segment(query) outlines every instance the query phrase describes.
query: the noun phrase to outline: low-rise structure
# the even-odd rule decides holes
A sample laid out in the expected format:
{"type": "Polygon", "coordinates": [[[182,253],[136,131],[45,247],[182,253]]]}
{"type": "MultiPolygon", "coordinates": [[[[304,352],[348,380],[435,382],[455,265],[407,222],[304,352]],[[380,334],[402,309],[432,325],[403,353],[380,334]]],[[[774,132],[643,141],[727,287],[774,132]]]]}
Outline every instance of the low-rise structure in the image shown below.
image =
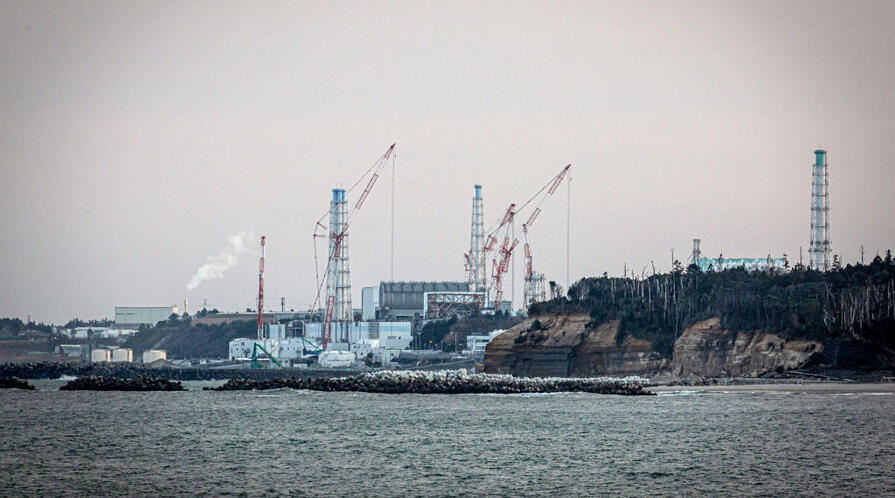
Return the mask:
{"type": "Polygon", "coordinates": [[[60,344],[57,348],[57,353],[65,356],[71,358],[85,359],[87,349],[86,345],[78,344],[60,344]]]}
{"type": "Polygon", "coordinates": [[[478,357],[483,357],[484,355],[487,344],[497,336],[504,332],[503,328],[491,332],[487,335],[470,335],[466,337],[467,347],[464,352],[478,357]]]}

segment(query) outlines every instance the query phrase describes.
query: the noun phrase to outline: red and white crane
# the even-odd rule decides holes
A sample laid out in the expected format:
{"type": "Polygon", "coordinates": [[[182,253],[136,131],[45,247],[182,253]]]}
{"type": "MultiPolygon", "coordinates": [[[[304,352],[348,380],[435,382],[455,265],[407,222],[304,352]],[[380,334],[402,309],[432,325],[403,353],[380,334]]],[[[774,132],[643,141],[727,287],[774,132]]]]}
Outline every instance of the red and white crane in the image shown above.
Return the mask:
{"type": "Polygon", "coordinates": [[[566,176],[572,164],[568,164],[560,172],[552,178],[536,193],[518,208],[515,203],[510,205],[497,227],[491,231],[487,237],[484,249],[487,254],[497,249],[492,260],[492,275],[490,287],[492,297],[491,302],[498,306],[503,297],[503,276],[509,269],[512,259],[513,252],[519,241],[515,235],[514,224],[516,215],[523,211],[529,206],[534,205],[533,209],[522,226],[522,230],[525,241],[525,266],[526,276],[530,281],[532,277],[531,250],[528,240],[528,231],[541,213],[543,204],[546,199],[554,194],[566,176]],[[497,241],[502,239],[502,243],[497,247],[497,241]],[[531,204],[536,200],[537,204],[531,204]]]}
{"type": "MultiPolygon", "coordinates": [[[[322,221],[331,214],[329,210],[317,220],[313,234],[314,246],[315,270],[317,281],[317,291],[311,311],[316,310],[319,303],[323,286],[332,268],[333,261],[340,256],[343,238],[348,231],[349,221],[344,222],[339,233],[333,233],[322,221]],[[319,267],[317,244],[317,240],[328,237],[332,240],[331,249],[328,253],[327,263],[321,276],[319,267]]],[[[394,142],[376,162],[362,174],[346,193],[350,193],[363,181],[367,179],[366,185],[350,212],[346,220],[350,220],[352,215],[362,207],[371,192],[383,169],[391,158],[394,166],[394,151],[396,146],[394,142]]],[[[329,341],[333,318],[333,312],[335,305],[335,295],[326,295],[326,309],[323,328],[322,349],[325,350],[329,341]]]]}
{"type": "Polygon", "coordinates": [[[260,241],[261,249],[261,254],[259,264],[259,283],[257,303],[257,340],[263,340],[263,317],[264,295],[264,283],[263,276],[265,264],[265,252],[264,252],[266,237],[262,236],[260,241]]]}

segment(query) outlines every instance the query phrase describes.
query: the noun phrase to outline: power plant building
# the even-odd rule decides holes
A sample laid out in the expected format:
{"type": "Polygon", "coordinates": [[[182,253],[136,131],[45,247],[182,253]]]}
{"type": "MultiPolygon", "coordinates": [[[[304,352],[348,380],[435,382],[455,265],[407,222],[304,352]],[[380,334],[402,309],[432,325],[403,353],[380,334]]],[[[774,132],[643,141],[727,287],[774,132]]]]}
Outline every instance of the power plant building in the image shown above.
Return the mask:
{"type": "Polygon", "coordinates": [[[770,271],[781,272],[785,271],[786,263],[786,258],[777,258],[769,256],[762,258],[727,258],[720,256],[715,258],[702,256],[700,244],[702,239],[693,239],[693,249],[691,259],[691,263],[697,265],[701,271],[705,272],[710,271],[720,271],[739,268],[742,268],[749,272],[758,271],[770,271]]]}
{"type": "Polygon", "coordinates": [[[362,320],[367,321],[377,320],[377,310],[379,306],[379,287],[377,286],[362,287],[362,320]]]}
{"type": "MultiPolygon", "coordinates": [[[[412,341],[412,323],[408,321],[402,322],[352,322],[346,324],[347,341],[331,342],[332,350],[356,348],[358,344],[370,344],[373,349],[403,350],[408,348],[412,341]]],[[[306,325],[304,338],[316,344],[322,343],[323,331],[324,324],[320,322],[313,322],[306,325]]]]}
{"type": "Polygon", "coordinates": [[[465,282],[388,282],[382,281],[379,286],[379,315],[382,320],[413,320],[425,317],[426,301],[425,294],[431,292],[443,292],[460,293],[469,291],[469,283],[465,282]]]}
{"type": "Polygon", "coordinates": [[[168,320],[171,314],[178,314],[178,310],[177,306],[160,306],[158,307],[115,307],[115,317],[114,319],[116,326],[125,325],[139,326],[140,325],[156,325],[159,321],[168,320]]]}

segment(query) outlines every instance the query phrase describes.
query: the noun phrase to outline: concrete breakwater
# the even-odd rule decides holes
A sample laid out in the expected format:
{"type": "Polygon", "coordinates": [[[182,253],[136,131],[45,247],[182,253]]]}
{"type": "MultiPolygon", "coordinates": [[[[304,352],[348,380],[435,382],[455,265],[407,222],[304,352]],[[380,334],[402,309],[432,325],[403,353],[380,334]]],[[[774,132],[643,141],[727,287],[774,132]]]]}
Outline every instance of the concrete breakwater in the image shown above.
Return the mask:
{"type": "Polygon", "coordinates": [[[129,391],[181,391],[185,390],[180,382],[172,381],[159,378],[149,378],[139,377],[127,379],[123,379],[115,377],[101,377],[91,376],[80,378],[70,381],[65,385],[60,387],[60,390],[129,391]]]}
{"type": "Polygon", "coordinates": [[[33,390],[36,388],[26,381],[15,377],[4,377],[0,379],[0,389],[16,389],[33,390]]]}
{"type": "MultiPolygon", "coordinates": [[[[24,379],[57,379],[63,376],[83,377],[88,376],[114,377],[123,378],[149,377],[183,381],[219,380],[232,378],[269,379],[282,377],[286,374],[280,369],[218,368],[196,367],[150,367],[139,364],[129,363],[31,362],[27,363],[0,363],[0,377],[16,377],[24,379]]],[[[317,370],[309,371],[301,370],[302,374],[315,377],[337,377],[361,372],[356,370],[352,371],[338,370],[317,370]]]]}
{"type": "Polygon", "coordinates": [[[222,391],[247,390],[261,390],[287,388],[321,391],[350,391],[397,394],[409,393],[420,394],[501,394],[577,392],[624,395],[654,395],[643,387],[646,381],[637,377],[621,378],[523,378],[506,375],[482,374],[467,374],[462,371],[443,371],[433,372],[411,371],[380,371],[347,377],[333,378],[283,378],[262,380],[232,379],[221,387],[204,389],[222,391]]]}

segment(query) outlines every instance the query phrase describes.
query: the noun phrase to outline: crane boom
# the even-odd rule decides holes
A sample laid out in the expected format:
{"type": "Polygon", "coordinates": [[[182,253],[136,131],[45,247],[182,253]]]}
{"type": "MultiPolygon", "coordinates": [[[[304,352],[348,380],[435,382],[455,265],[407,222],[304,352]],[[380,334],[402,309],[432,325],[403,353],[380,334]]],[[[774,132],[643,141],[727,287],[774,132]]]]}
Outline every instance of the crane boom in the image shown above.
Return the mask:
{"type": "Polygon", "coordinates": [[[525,240],[525,248],[526,278],[531,279],[533,272],[531,266],[531,249],[528,239],[528,230],[533,224],[542,212],[542,206],[547,197],[552,196],[561,184],[570,169],[571,164],[567,164],[537,192],[519,207],[514,203],[510,205],[497,227],[488,234],[484,249],[487,254],[496,249],[496,255],[493,259],[491,288],[493,292],[492,302],[499,304],[503,296],[503,276],[509,269],[513,252],[519,241],[515,236],[510,239],[516,215],[530,205],[533,201],[538,200],[522,227],[525,240]],[[503,235],[503,240],[498,248],[499,233],[503,235]]]}

